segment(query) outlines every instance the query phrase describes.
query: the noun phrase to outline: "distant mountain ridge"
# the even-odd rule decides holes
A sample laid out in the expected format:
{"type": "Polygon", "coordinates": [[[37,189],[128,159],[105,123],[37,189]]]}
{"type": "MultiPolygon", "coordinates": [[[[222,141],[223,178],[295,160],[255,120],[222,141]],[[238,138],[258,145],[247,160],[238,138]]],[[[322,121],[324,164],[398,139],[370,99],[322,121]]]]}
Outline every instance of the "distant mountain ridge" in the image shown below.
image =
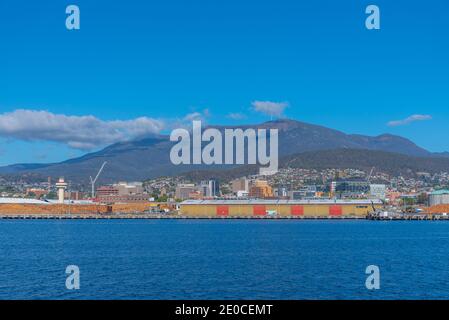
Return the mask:
{"type": "MultiPolygon", "coordinates": [[[[120,180],[142,180],[167,175],[171,175],[198,170],[221,169],[229,169],[233,166],[226,166],[184,165],[176,166],[172,164],[169,158],[170,150],[174,143],[169,141],[169,136],[159,135],[144,139],[113,144],[97,152],[89,153],[83,156],[58,163],[46,164],[22,164],[0,167],[0,174],[20,174],[28,172],[54,177],[63,176],[72,181],[79,183],[88,184],[89,176],[94,175],[104,161],[109,162],[100,179],[100,183],[108,183],[120,180]]],[[[258,125],[230,126],[210,126],[222,130],[229,128],[275,128],[279,130],[279,156],[282,157],[309,152],[328,150],[343,149],[355,150],[360,149],[385,152],[392,152],[412,157],[433,158],[446,156],[442,154],[434,154],[418,146],[411,141],[402,137],[389,134],[385,134],[375,137],[353,134],[347,134],[337,130],[289,119],[282,119],[263,123],[258,125]]]]}
{"type": "MultiPolygon", "coordinates": [[[[394,176],[400,176],[409,177],[413,176],[418,172],[427,172],[432,174],[443,172],[449,172],[449,158],[441,157],[416,157],[395,153],[382,151],[361,149],[337,149],[333,150],[309,151],[303,153],[285,156],[280,161],[280,169],[290,168],[313,169],[319,170],[330,169],[359,169],[368,172],[374,167],[377,172],[382,172],[394,176]]],[[[209,177],[213,177],[223,180],[228,180],[244,176],[252,175],[258,173],[258,166],[254,165],[248,165],[226,170],[200,170],[188,172],[183,174],[184,178],[196,181],[206,180],[209,177]]]]}

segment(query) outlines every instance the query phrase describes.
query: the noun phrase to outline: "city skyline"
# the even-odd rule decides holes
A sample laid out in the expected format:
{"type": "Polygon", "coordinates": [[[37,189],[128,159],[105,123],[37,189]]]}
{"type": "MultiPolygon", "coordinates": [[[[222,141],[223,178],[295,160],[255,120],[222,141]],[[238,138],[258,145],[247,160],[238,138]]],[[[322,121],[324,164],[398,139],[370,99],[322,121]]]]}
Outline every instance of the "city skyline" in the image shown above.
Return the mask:
{"type": "Polygon", "coordinates": [[[0,97],[0,165],[27,162],[55,162],[78,156],[115,142],[148,133],[166,132],[175,123],[200,118],[211,124],[256,124],[281,116],[328,127],[348,133],[375,135],[389,133],[402,136],[433,152],[449,151],[449,145],[441,137],[447,135],[449,91],[449,48],[444,33],[449,24],[445,16],[449,5],[443,1],[433,0],[425,12],[405,1],[375,1],[381,11],[381,30],[368,30],[364,27],[366,2],[336,4],[331,2],[297,3],[293,1],[244,3],[229,1],[214,7],[203,1],[185,3],[174,1],[167,4],[152,4],[136,1],[134,6],[124,6],[103,1],[96,2],[76,1],[81,11],[81,29],[74,31],[65,30],[65,4],[34,3],[25,5],[8,1],[0,3],[1,70],[0,87],[5,88],[0,97]],[[93,127],[95,135],[86,142],[78,137],[87,135],[93,127]]]}

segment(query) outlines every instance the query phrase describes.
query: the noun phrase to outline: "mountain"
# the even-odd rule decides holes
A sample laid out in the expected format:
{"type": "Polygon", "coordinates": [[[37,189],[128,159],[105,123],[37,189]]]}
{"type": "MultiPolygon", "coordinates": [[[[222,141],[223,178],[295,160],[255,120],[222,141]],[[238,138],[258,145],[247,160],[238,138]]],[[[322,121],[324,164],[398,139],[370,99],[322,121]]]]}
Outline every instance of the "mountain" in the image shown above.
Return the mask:
{"type": "Polygon", "coordinates": [[[286,119],[267,122],[261,125],[262,127],[279,129],[279,146],[281,155],[294,154],[302,152],[323,150],[340,149],[363,149],[385,151],[400,153],[413,156],[430,156],[431,152],[419,147],[411,141],[402,137],[389,134],[385,134],[373,137],[369,136],[350,134],[346,134],[340,131],[316,125],[286,119]]]}
{"type": "Polygon", "coordinates": [[[52,164],[35,164],[31,163],[29,164],[15,164],[7,166],[1,167],[0,168],[0,172],[3,174],[13,173],[25,171],[31,171],[31,170],[43,168],[48,166],[52,164]]]}
{"type": "MultiPolygon", "coordinates": [[[[375,166],[376,171],[385,173],[395,176],[401,175],[405,177],[409,177],[413,176],[418,172],[426,172],[430,173],[449,172],[449,158],[418,157],[395,153],[382,151],[361,149],[335,149],[331,150],[311,151],[298,154],[285,156],[280,159],[279,168],[291,168],[314,169],[318,170],[327,169],[345,169],[349,168],[362,170],[368,172],[375,166]]],[[[182,174],[185,178],[195,181],[200,181],[212,177],[225,181],[244,176],[256,174],[259,172],[257,165],[247,165],[227,170],[201,170],[193,171],[182,174]]]]}
{"type": "MultiPolygon", "coordinates": [[[[169,136],[159,135],[144,139],[113,144],[97,152],[90,153],[80,157],[54,164],[13,165],[0,168],[0,174],[22,174],[26,172],[54,177],[63,176],[67,179],[77,183],[87,184],[90,176],[94,176],[104,161],[108,162],[100,178],[100,183],[108,183],[120,180],[141,180],[166,175],[171,175],[198,170],[211,169],[228,169],[234,166],[172,165],[169,156],[170,150],[174,143],[169,141],[169,136]]],[[[275,128],[279,130],[279,153],[280,157],[315,151],[343,149],[363,149],[376,151],[393,152],[414,157],[433,157],[433,154],[402,137],[386,134],[374,137],[344,133],[340,131],[320,126],[287,119],[266,122],[258,125],[233,126],[212,126],[222,131],[227,128],[261,128],[270,129],[275,128]]],[[[319,163],[323,159],[316,159],[319,163]]]]}
{"type": "Polygon", "coordinates": [[[449,152],[441,152],[439,153],[433,153],[433,156],[438,157],[442,157],[449,158],[449,152]]]}
{"type": "Polygon", "coordinates": [[[315,152],[308,152],[283,158],[281,162],[281,167],[320,169],[334,168],[339,169],[352,168],[367,171],[374,167],[379,171],[392,175],[397,175],[410,176],[417,172],[426,172],[430,173],[449,172],[449,158],[419,157],[390,152],[372,150],[350,149],[339,149],[335,150],[326,150],[315,152]]]}

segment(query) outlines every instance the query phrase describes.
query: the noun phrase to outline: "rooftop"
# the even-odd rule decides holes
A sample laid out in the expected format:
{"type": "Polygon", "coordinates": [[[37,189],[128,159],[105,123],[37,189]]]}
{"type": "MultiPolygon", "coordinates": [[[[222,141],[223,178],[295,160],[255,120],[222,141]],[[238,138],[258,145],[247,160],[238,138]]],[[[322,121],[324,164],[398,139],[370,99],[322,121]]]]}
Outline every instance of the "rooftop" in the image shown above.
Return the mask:
{"type": "Polygon", "coordinates": [[[358,204],[363,205],[378,204],[382,204],[382,201],[377,199],[369,200],[338,200],[328,199],[306,200],[273,200],[253,199],[248,200],[186,200],[181,203],[181,205],[241,205],[270,205],[293,204],[300,204],[304,205],[309,204],[352,204],[356,205],[358,204]]]}
{"type": "Polygon", "coordinates": [[[442,190],[437,190],[431,193],[431,195],[440,195],[449,194],[449,190],[445,189],[440,189],[442,190]]]}
{"type": "Polygon", "coordinates": [[[0,204],[49,204],[49,202],[44,201],[40,200],[24,198],[8,198],[0,197],[0,204]]]}

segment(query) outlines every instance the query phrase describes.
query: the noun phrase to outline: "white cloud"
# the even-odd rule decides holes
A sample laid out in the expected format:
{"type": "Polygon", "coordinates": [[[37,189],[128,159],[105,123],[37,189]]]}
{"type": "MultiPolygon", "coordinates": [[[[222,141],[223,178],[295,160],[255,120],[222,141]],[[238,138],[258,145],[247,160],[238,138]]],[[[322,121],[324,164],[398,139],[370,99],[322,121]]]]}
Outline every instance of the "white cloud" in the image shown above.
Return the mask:
{"type": "Polygon", "coordinates": [[[433,119],[431,115],[426,115],[414,114],[416,115],[412,115],[404,119],[400,120],[396,120],[388,122],[388,126],[393,126],[391,127],[407,125],[413,122],[420,121],[424,121],[433,119]]]}
{"type": "Polygon", "coordinates": [[[285,109],[286,108],[290,105],[286,102],[282,102],[260,101],[253,101],[252,104],[253,110],[270,116],[280,117],[282,116],[285,109]]]}
{"type": "Polygon", "coordinates": [[[210,115],[209,109],[205,109],[201,112],[194,112],[190,113],[183,117],[182,121],[186,122],[190,122],[198,120],[205,122],[208,117],[209,119],[210,115]]]}
{"type": "Polygon", "coordinates": [[[146,117],[141,117],[128,120],[116,120],[106,121],[90,115],[82,116],[71,116],[63,114],[56,114],[48,111],[27,109],[18,109],[11,112],[0,114],[0,137],[28,141],[49,141],[63,143],[74,149],[86,151],[119,142],[137,139],[156,134],[161,133],[162,130],[168,130],[181,127],[190,128],[193,120],[200,120],[205,124],[210,116],[209,110],[205,109],[200,112],[193,112],[188,114],[183,117],[176,118],[158,119],[146,117]]]}
{"type": "Polygon", "coordinates": [[[193,121],[201,121],[203,126],[207,125],[208,121],[209,116],[210,118],[210,113],[208,109],[204,109],[203,111],[196,111],[186,114],[184,117],[172,118],[166,121],[167,123],[167,129],[173,130],[174,129],[182,128],[187,130],[191,130],[193,121]]]}
{"type": "Polygon", "coordinates": [[[16,139],[32,141],[34,140],[51,141],[64,143],[75,149],[88,150],[114,143],[119,142],[159,133],[164,127],[164,122],[160,120],[146,117],[141,117],[129,120],[123,120],[105,121],[90,115],[86,116],[70,116],[62,114],[55,114],[47,111],[18,109],[12,112],[0,114],[0,136],[16,139]]]}
{"type": "Polygon", "coordinates": [[[241,120],[246,118],[246,115],[242,113],[229,113],[226,117],[233,120],[241,120]]]}

